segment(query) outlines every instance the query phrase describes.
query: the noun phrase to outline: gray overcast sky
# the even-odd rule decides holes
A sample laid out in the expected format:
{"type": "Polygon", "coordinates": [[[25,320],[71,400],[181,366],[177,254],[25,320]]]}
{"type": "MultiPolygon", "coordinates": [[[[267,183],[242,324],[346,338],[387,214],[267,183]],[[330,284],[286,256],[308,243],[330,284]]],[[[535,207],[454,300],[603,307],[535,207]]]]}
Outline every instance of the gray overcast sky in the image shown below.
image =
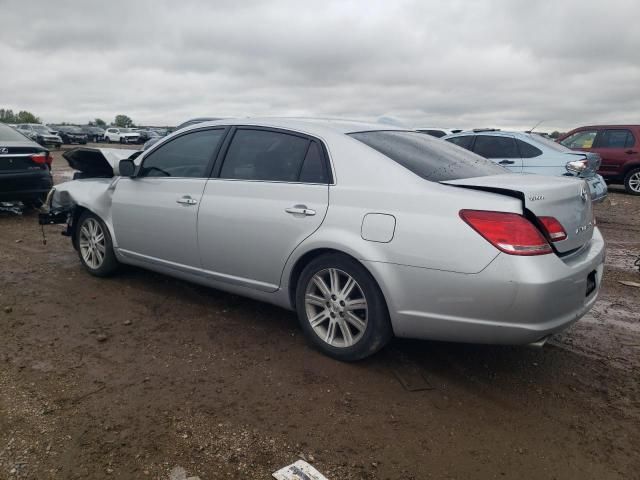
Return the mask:
{"type": "Polygon", "coordinates": [[[169,0],[124,1],[0,0],[0,108],[27,109],[48,122],[85,122],[98,116],[110,122],[117,113],[127,114],[140,124],[174,124],[195,116],[310,115],[372,119],[387,117],[412,125],[461,127],[488,126],[527,128],[544,119],[541,130],[566,129],[589,123],[640,123],[640,0],[545,0],[339,1],[169,0]]]}

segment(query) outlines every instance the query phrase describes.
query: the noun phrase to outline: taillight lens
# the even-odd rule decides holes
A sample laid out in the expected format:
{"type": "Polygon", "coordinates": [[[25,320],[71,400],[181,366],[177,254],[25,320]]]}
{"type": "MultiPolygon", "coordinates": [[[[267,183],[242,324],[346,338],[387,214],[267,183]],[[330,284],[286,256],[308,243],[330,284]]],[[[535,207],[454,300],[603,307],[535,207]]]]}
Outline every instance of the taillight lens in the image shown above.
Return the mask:
{"type": "Polygon", "coordinates": [[[556,242],[564,240],[567,238],[566,232],[560,222],[556,218],[552,217],[543,216],[538,218],[544,227],[548,235],[552,242],[556,242]]]}
{"type": "Polygon", "coordinates": [[[531,222],[521,215],[515,213],[473,210],[462,210],[458,213],[462,219],[484,238],[501,251],[507,254],[525,256],[542,255],[552,253],[552,249],[543,235],[531,222]]]}
{"type": "Polygon", "coordinates": [[[31,156],[31,160],[35,163],[43,165],[48,163],[47,161],[48,157],[48,153],[38,153],[40,154],[35,154],[31,156]]]}

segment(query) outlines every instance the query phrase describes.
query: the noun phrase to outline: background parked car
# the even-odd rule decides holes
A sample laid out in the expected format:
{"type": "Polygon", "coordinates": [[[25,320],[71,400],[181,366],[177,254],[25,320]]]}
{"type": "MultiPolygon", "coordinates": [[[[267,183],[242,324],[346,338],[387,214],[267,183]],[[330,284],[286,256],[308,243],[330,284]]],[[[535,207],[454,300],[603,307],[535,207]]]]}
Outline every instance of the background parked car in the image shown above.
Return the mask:
{"type": "Polygon", "coordinates": [[[105,130],[104,138],[107,143],[115,142],[124,143],[138,143],[140,135],[128,128],[110,127],[105,130]]]}
{"type": "Polygon", "coordinates": [[[599,172],[608,183],[624,184],[626,191],[634,195],[640,195],[640,125],[600,125],[580,127],[569,132],[559,138],[558,142],[571,149],[587,152],[594,152],[599,154],[602,160],[599,172]]]}
{"type": "Polygon", "coordinates": [[[54,127],[58,130],[58,135],[62,140],[64,144],[70,144],[74,143],[85,144],[87,143],[87,137],[80,127],[74,126],[64,125],[54,127]]]}
{"type": "Polygon", "coordinates": [[[600,165],[600,158],[597,154],[588,152],[578,153],[539,135],[532,133],[509,131],[503,131],[495,129],[477,129],[443,137],[443,139],[462,147],[518,173],[531,173],[554,176],[579,176],[585,179],[589,185],[592,201],[596,202],[604,200],[607,194],[607,187],[605,181],[597,172],[600,165]]]}
{"type": "Polygon", "coordinates": [[[149,129],[141,129],[136,132],[139,134],[139,143],[145,143],[150,140],[153,139],[158,139],[162,138],[155,130],[149,129]]]}
{"type": "Polygon", "coordinates": [[[102,142],[104,139],[105,130],[99,127],[95,126],[82,126],[81,129],[86,136],[88,141],[95,143],[102,142]]]}
{"type": "Polygon", "coordinates": [[[17,127],[18,130],[32,140],[43,146],[53,146],[59,149],[63,141],[59,136],[51,132],[51,130],[47,126],[40,124],[19,124],[17,127]]]}
{"type": "Polygon", "coordinates": [[[417,132],[428,134],[437,138],[439,138],[452,134],[457,133],[462,131],[462,129],[451,129],[436,127],[420,127],[415,129],[417,132]]]}
{"type": "Polygon", "coordinates": [[[45,148],[9,126],[0,123],[0,201],[21,201],[28,206],[40,207],[53,184],[50,170],[52,159],[49,151],[45,148]]]}

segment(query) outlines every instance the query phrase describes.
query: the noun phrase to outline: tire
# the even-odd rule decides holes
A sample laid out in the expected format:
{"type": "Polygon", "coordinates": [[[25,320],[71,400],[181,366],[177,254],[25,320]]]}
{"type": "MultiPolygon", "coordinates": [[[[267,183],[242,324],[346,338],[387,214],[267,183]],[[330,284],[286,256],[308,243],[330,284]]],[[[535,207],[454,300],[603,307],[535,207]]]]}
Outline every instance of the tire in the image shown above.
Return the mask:
{"type": "Polygon", "coordinates": [[[111,143],[111,140],[109,136],[105,136],[105,142],[109,144],[111,143]]]}
{"type": "Polygon", "coordinates": [[[113,244],[108,229],[102,220],[98,216],[86,210],[80,217],[76,226],[74,239],[82,265],[91,274],[98,277],[106,277],[114,273],[117,269],[119,265],[113,250],[113,244]],[[102,233],[102,240],[99,240],[102,233]],[[99,247],[102,243],[102,249],[99,247]]]}
{"type": "Polygon", "coordinates": [[[634,195],[640,195],[640,167],[630,169],[625,176],[624,183],[625,188],[627,193],[634,195]]]}
{"type": "Polygon", "coordinates": [[[387,306],[381,291],[371,274],[359,263],[347,255],[335,253],[320,256],[310,262],[303,270],[299,278],[296,289],[296,309],[300,323],[306,337],[314,346],[327,355],[342,361],[356,361],[372,355],[385,346],[392,336],[392,331],[387,306]],[[319,279],[324,282],[324,287],[320,287],[319,279]],[[351,290],[346,292],[348,284],[351,290]]]}
{"type": "Polygon", "coordinates": [[[121,136],[120,139],[120,143],[123,144],[125,143],[125,141],[124,137],[121,136]]]}

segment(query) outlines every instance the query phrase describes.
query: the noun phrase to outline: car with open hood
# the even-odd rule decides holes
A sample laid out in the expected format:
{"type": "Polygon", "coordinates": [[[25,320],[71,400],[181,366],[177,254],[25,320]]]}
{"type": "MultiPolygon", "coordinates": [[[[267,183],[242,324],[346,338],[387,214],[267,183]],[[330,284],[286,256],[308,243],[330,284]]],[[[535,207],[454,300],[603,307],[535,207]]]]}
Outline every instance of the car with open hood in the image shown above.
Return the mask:
{"type": "Polygon", "coordinates": [[[104,140],[108,143],[116,142],[117,143],[139,143],[140,135],[135,131],[129,128],[115,127],[108,127],[105,131],[104,136],[104,140]]]}
{"type": "Polygon", "coordinates": [[[55,186],[40,219],[41,224],[64,223],[85,271],[99,277],[115,274],[120,263],[135,265],[296,311],[303,331],[312,344],[334,358],[351,361],[363,358],[381,349],[392,336],[477,343],[542,345],[550,335],[563,329],[583,316],[596,301],[603,274],[604,242],[595,222],[588,188],[583,178],[517,174],[467,150],[414,131],[385,125],[325,120],[267,118],[203,122],[173,133],[143,152],[120,152],[110,159],[100,148],[75,157],[76,168],[85,168],[82,178],[55,186]]]}
{"type": "Polygon", "coordinates": [[[497,129],[475,129],[470,131],[464,131],[442,137],[442,139],[471,151],[497,163],[516,173],[529,173],[542,175],[563,176],[574,176],[582,178],[586,181],[593,202],[601,202],[606,198],[608,190],[605,180],[597,173],[601,160],[599,154],[586,152],[576,152],[540,135],[529,132],[505,131],[497,129]]]}
{"type": "Polygon", "coordinates": [[[80,127],[72,125],[62,125],[54,127],[57,131],[64,144],[86,144],[88,140],[86,135],[80,127]]]}
{"type": "Polygon", "coordinates": [[[0,122],[0,201],[21,201],[28,206],[38,207],[42,204],[53,184],[51,173],[52,158],[50,152],[44,147],[28,138],[14,129],[0,122]]]}

